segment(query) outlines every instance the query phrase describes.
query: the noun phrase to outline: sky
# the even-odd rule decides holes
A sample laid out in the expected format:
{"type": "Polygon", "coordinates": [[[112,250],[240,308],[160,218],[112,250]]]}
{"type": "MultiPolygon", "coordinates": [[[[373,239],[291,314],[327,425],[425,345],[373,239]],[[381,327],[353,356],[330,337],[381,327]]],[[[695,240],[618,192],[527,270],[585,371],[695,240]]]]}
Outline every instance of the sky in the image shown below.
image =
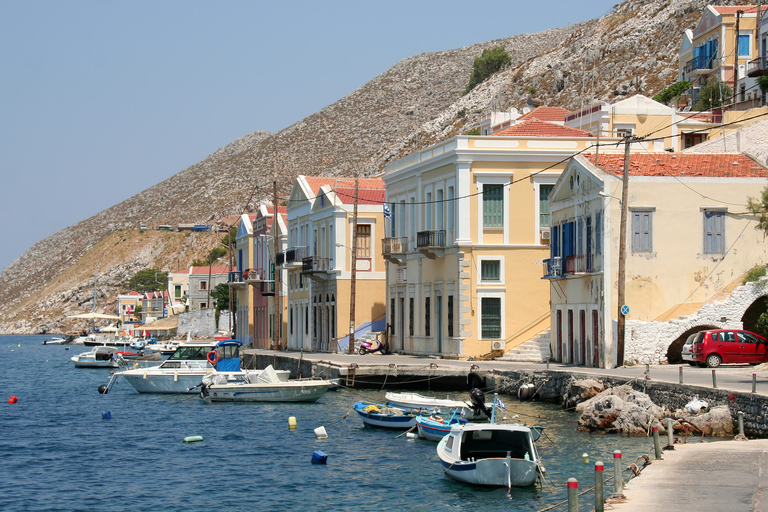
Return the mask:
{"type": "Polygon", "coordinates": [[[577,23],[606,15],[619,0],[582,2],[552,0],[548,3],[487,0],[477,3],[449,0],[371,2],[367,1],[170,1],[0,0],[0,175],[2,179],[0,209],[0,270],[6,267],[34,243],[118,203],[170,177],[245,134],[258,130],[277,132],[343,98],[402,59],[421,53],[448,50],[478,43],[577,23]]]}

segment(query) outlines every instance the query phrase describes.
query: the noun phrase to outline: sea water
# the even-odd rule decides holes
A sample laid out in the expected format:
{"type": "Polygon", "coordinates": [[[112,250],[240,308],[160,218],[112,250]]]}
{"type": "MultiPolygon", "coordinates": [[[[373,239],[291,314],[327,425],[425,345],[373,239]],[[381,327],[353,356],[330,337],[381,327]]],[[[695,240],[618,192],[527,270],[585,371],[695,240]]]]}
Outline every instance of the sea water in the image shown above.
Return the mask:
{"type": "MultiPolygon", "coordinates": [[[[502,421],[516,421],[543,426],[545,434],[538,442],[539,454],[547,470],[546,484],[522,489],[484,488],[453,482],[444,476],[434,442],[409,438],[400,432],[365,427],[351,406],[357,400],[383,401],[385,391],[406,391],[400,387],[381,390],[342,390],[326,393],[318,402],[304,404],[210,403],[196,396],[139,394],[127,382],[118,380],[109,394],[98,394],[99,385],[108,383],[110,370],[75,368],[69,357],[88,350],[83,346],[41,344],[51,336],[0,336],[0,360],[4,361],[0,390],[0,452],[3,476],[0,480],[0,511],[242,511],[397,511],[402,510],[537,511],[567,499],[566,479],[577,478],[581,490],[594,486],[594,462],[604,461],[606,478],[613,475],[613,451],[621,449],[625,467],[653,449],[651,439],[576,433],[577,415],[550,403],[524,402],[502,395],[507,410],[496,410],[502,421]],[[327,464],[311,464],[316,449],[328,454],[327,464]],[[324,425],[329,438],[318,439],[313,430],[324,425]],[[182,441],[189,436],[202,436],[203,441],[188,443],[182,441]],[[289,429],[289,417],[296,417],[297,429],[289,429]],[[19,399],[15,404],[6,403],[12,395],[19,399]]],[[[580,498],[581,510],[594,509],[594,494],[580,498]]],[[[469,393],[432,393],[437,396],[466,399],[469,393]]]]}

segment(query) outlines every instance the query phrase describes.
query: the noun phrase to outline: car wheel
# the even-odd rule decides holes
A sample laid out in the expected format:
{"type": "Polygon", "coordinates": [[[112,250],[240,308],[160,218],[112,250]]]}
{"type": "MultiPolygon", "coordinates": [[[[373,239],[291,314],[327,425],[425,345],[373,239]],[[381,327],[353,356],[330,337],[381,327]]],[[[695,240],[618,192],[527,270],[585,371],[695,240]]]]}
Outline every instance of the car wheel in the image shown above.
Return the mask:
{"type": "Polygon", "coordinates": [[[711,368],[716,368],[721,364],[722,360],[722,359],[719,355],[715,354],[712,354],[707,357],[706,362],[708,367],[711,368]]]}

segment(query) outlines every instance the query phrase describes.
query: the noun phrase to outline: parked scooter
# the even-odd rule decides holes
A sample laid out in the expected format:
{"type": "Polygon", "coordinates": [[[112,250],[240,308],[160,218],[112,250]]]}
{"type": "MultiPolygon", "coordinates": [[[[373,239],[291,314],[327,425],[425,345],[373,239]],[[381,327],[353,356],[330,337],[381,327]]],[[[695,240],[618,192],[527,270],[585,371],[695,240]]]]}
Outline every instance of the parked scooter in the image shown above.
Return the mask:
{"type": "Polygon", "coordinates": [[[373,340],[361,340],[360,346],[358,350],[358,355],[364,355],[370,353],[379,352],[383,354],[389,353],[388,352],[384,344],[377,337],[373,340]]]}

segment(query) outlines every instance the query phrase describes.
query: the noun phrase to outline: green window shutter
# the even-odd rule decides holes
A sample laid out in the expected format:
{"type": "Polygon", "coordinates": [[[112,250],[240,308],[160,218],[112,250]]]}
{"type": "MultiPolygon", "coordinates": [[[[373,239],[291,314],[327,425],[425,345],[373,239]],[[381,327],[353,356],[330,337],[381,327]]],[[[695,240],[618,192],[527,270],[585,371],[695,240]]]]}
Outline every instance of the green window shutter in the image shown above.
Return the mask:
{"type": "Polygon", "coordinates": [[[495,297],[487,297],[481,299],[482,314],[481,319],[481,337],[484,339],[499,339],[501,336],[501,298],[495,297]]]}
{"type": "Polygon", "coordinates": [[[503,196],[504,186],[496,184],[487,184],[483,186],[483,221],[484,227],[503,227],[503,196]]]}

